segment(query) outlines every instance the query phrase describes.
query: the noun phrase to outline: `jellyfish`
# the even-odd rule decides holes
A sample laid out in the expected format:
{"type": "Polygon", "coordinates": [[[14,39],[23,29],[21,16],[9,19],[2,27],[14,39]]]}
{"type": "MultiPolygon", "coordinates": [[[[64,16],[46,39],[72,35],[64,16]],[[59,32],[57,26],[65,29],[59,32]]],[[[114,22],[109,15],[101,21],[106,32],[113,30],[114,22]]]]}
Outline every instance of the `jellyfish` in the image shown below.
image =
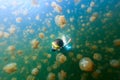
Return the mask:
{"type": "Polygon", "coordinates": [[[79,63],[79,66],[81,70],[91,72],[89,71],[93,71],[94,65],[93,61],[88,57],[85,57],[81,59],[79,63]]]}
{"type": "Polygon", "coordinates": [[[17,69],[17,64],[15,63],[10,63],[6,65],[3,67],[3,70],[7,73],[12,73],[16,71],[17,69]]]}

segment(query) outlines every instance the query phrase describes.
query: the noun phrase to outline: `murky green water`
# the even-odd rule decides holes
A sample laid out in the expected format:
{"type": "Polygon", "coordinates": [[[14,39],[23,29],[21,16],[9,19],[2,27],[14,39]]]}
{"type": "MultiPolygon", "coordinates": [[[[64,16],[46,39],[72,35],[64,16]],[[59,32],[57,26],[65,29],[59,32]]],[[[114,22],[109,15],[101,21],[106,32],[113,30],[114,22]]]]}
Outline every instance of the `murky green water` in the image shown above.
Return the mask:
{"type": "Polygon", "coordinates": [[[5,1],[0,0],[0,80],[120,80],[120,75],[119,77],[120,71],[120,1],[118,0],[60,0],[24,0],[26,1],[20,0],[3,0],[5,1]],[[58,51],[52,52],[51,50],[53,41],[58,38],[62,38],[63,35],[68,41],[71,37],[71,42],[67,46],[70,48],[65,48],[58,51]]]}

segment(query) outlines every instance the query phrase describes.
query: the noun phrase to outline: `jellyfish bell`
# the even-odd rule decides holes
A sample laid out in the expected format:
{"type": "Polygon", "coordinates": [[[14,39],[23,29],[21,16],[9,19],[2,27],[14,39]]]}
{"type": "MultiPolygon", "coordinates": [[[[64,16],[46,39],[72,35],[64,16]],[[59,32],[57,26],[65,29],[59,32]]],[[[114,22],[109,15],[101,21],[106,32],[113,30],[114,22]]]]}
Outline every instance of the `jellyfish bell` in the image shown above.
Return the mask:
{"type": "Polygon", "coordinates": [[[113,42],[114,46],[116,46],[120,47],[120,39],[115,39],[113,42]]]}
{"type": "Polygon", "coordinates": [[[39,70],[38,68],[33,68],[32,72],[31,73],[31,74],[36,76],[37,74],[38,76],[39,70]]]}
{"type": "Polygon", "coordinates": [[[59,53],[58,55],[57,53],[56,60],[57,61],[60,63],[64,63],[67,59],[65,55],[61,53],[59,53]]]}
{"type": "Polygon", "coordinates": [[[44,33],[39,33],[39,36],[42,40],[45,36],[44,33]]]}
{"type": "Polygon", "coordinates": [[[15,63],[10,63],[6,65],[3,67],[3,70],[7,73],[12,73],[16,71],[17,69],[17,64],[15,63]]]}
{"type": "Polygon", "coordinates": [[[61,27],[59,28],[64,28],[66,24],[67,23],[64,15],[57,15],[55,18],[55,23],[59,26],[61,27]]]}
{"type": "Polygon", "coordinates": [[[55,76],[56,77],[54,73],[50,72],[47,77],[47,80],[55,80],[55,76]]]}
{"type": "Polygon", "coordinates": [[[112,59],[111,61],[110,59],[110,63],[111,67],[116,68],[120,68],[120,61],[116,59],[112,59]]]}
{"type": "Polygon", "coordinates": [[[91,72],[89,71],[93,71],[94,65],[93,61],[88,57],[85,57],[81,59],[79,63],[79,66],[81,70],[91,72]]]}
{"type": "Polygon", "coordinates": [[[100,61],[102,58],[101,54],[97,53],[94,53],[93,58],[94,59],[98,61],[100,61]]]}
{"type": "Polygon", "coordinates": [[[38,40],[34,39],[31,41],[32,47],[34,49],[38,48],[39,42],[38,40]]]}
{"type": "Polygon", "coordinates": [[[61,70],[58,74],[58,79],[61,80],[65,80],[66,76],[67,78],[67,73],[63,70],[61,70]]]}

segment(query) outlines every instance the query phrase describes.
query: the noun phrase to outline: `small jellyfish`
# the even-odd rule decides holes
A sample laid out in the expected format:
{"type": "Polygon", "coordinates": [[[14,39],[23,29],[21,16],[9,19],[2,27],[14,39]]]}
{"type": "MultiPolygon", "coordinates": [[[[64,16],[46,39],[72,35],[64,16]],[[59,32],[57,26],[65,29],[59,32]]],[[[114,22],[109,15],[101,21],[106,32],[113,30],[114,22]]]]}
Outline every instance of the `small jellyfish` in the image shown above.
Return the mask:
{"type": "Polygon", "coordinates": [[[47,58],[51,58],[51,54],[47,54],[47,58]]]}
{"type": "Polygon", "coordinates": [[[54,9],[55,11],[59,13],[62,12],[62,7],[55,2],[52,2],[51,5],[54,9]]]}
{"type": "Polygon", "coordinates": [[[115,39],[113,42],[114,46],[119,46],[120,48],[120,39],[115,39]]]}
{"type": "Polygon", "coordinates": [[[101,72],[102,71],[98,69],[96,70],[92,73],[92,77],[96,79],[100,76],[101,72]]]}
{"type": "Polygon", "coordinates": [[[111,59],[113,60],[110,60],[110,65],[115,68],[120,68],[120,61],[115,59],[111,59]]]}
{"type": "Polygon", "coordinates": [[[83,55],[79,54],[78,53],[76,57],[78,60],[82,59],[83,55]]]}
{"type": "Polygon", "coordinates": [[[27,80],[35,80],[35,76],[33,75],[28,75],[26,79],[27,80]]]}
{"type": "Polygon", "coordinates": [[[38,57],[35,55],[33,57],[32,55],[32,60],[35,60],[33,61],[37,60],[38,57]]]}
{"type": "Polygon", "coordinates": [[[15,47],[14,45],[9,45],[11,46],[8,46],[7,50],[10,52],[14,52],[16,48],[15,47]]]}
{"type": "Polygon", "coordinates": [[[95,2],[92,1],[90,4],[90,7],[94,7],[95,6],[95,2]]]}
{"type": "Polygon", "coordinates": [[[58,79],[61,80],[65,80],[66,76],[67,78],[67,73],[63,70],[61,70],[58,74],[58,79]]]}
{"type": "Polygon", "coordinates": [[[32,72],[30,73],[35,76],[38,75],[39,71],[39,69],[37,68],[33,68],[32,72]]]}
{"type": "Polygon", "coordinates": [[[91,17],[89,19],[90,22],[94,22],[98,17],[98,13],[94,12],[96,13],[93,13],[91,17]]]}
{"type": "Polygon", "coordinates": [[[94,59],[98,61],[100,61],[102,58],[101,54],[97,53],[94,53],[93,58],[94,59]]]}
{"type": "Polygon", "coordinates": [[[6,65],[3,67],[3,70],[7,73],[12,73],[16,71],[17,69],[17,64],[15,63],[10,63],[6,65]]]}
{"type": "Polygon", "coordinates": [[[51,39],[54,39],[55,37],[54,33],[53,35],[52,33],[50,36],[51,39]]]}
{"type": "Polygon", "coordinates": [[[37,49],[39,44],[39,41],[35,39],[34,38],[31,42],[32,46],[33,49],[37,49]]]}
{"type": "Polygon", "coordinates": [[[19,55],[23,54],[23,51],[22,50],[18,50],[17,52],[19,55]]]}
{"type": "Polygon", "coordinates": [[[91,13],[92,12],[92,8],[90,7],[87,8],[87,13],[91,13]]]}
{"type": "Polygon", "coordinates": [[[4,36],[3,34],[4,38],[9,38],[10,34],[8,32],[4,32],[4,36]]]}
{"type": "Polygon", "coordinates": [[[44,33],[39,33],[39,36],[42,40],[45,36],[44,33]]]}
{"type": "Polygon", "coordinates": [[[36,15],[35,19],[38,20],[40,20],[40,16],[38,15],[36,15]]]}
{"type": "Polygon", "coordinates": [[[99,48],[95,45],[92,45],[91,48],[93,50],[97,50],[99,48]]]}
{"type": "Polygon", "coordinates": [[[11,25],[9,29],[10,34],[14,34],[16,30],[16,26],[15,25],[11,25]]]}
{"type": "Polygon", "coordinates": [[[79,63],[79,66],[81,70],[91,72],[89,71],[93,71],[94,65],[93,61],[88,57],[85,57],[81,59],[79,63]]]}
{"type": "Polygon", "coordinates": [[[81,4],[81,8],[84,9],[85,7],[85,5],[83,4],[81,4]]]}
{"type": "Polygon", "coordinates": [[[56,77],[54,73],[50,72],[47,77],[47,80],[55,80],[55,76],[56,77]]]}
{"type": "Polygon", "coordinates": [[[17,17],[16,20],[17,23],[21,23],[22,22],[22,18],[21,17],[17,17]]]}
{"type": "Polygon", "coordinates": [[[55,23],[59,26],[61,27],[59,28],[64,28],[66,24],[66,20],[64,16],[65,15],[57,15],[55,18],[55,23]]]}
{"type": "Polygon", "coordinates": [[[66,56],[60,53],[58,55],[57,53],[56,60],[57,61],[61,63],[63,63],[67,60],[66,56]]]}
{"type": "Polygon", "coordinates": [[[82,0],[74,0],[75,5],[78,5],[81,1],[82,0]]]}

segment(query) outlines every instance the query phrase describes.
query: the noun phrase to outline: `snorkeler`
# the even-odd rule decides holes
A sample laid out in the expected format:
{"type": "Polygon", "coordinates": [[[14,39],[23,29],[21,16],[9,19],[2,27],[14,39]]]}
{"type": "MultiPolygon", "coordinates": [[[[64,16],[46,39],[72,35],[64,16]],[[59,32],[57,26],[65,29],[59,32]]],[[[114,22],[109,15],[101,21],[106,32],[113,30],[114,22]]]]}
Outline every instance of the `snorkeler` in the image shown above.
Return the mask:
{"type": "Polygon", "coordinates": [[[52,43],[52,51],[59,51],[63,48],[68,44],[72,41],[71,40],[70,38],[66,43],[61,39],[55,39],[52,43]]]}

